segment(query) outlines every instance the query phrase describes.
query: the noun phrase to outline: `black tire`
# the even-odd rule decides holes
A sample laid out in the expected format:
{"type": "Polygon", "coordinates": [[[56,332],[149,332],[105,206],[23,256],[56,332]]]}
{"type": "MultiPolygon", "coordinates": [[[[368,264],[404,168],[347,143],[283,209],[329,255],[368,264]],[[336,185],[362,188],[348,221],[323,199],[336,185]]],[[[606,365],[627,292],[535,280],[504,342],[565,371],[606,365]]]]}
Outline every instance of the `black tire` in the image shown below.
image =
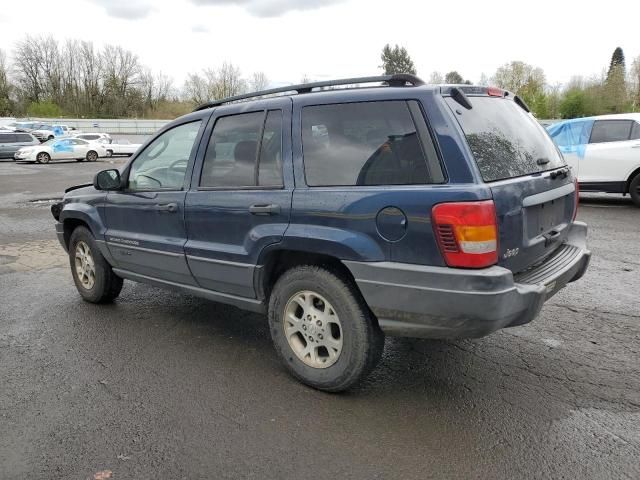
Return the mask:
{"type": "Polygon", "coordinates": [[[106,155],[108,157],[112,157],[113,155],[113,151],[111,150],[107,150],[106,155]]]}
{"type": "Polygon", "coordinates": [[[54,136],[48,136],[47,141],[54,139],[54,136]]]}
{"type": "Polygon", "coordinates": [[[631,198],[633,202],[636,206],[640,207],[640,173],[634,177],[630,183],[629,189],[629,193],[631,198]]]}
{"type": "Polygon", "coordinates": [[[98,154],[97,152],[93,150],[89,150],[86,155],[86,160],[91,162],[95,162],[98,158],[98,154]]]}
{"type": "Polygon", "coordinates": [[[108,303],[113,301],[119,295],[123,285],[123,279],[114,274],[111,267],[103,257],[97,245],[91,232],[85,227],[79,226],[72,232],[69,243],[69,257],[70,265],[74,282],[78,291],[84,300],[91,303],[108,303]],[[77,247],[80,242],[88,246],[90,252],[93,259],[95,275],[94,276],[94,282],[91,288],[86,288],[78,275],[76,267],[76,251],[77,247]]]}
{"type": "Polygon", "coordinates": [[[276,283],[270,297],[268,316],[271,334],[277,353],[292,375],[303,383],[317,389],[332,392],[337,392],[345,390],[362,380],[377,364],[381,357],[384,346],[384,335],[356,287],[346,277],[317,266],[298,266],[284,273],[276,283]],[[287,338],[283,321],[287,305],[294,296],[305,291],[317,292],[329,302],[340,320],[341,328],[342,349],[334,363],[325,368],[315,368],[304,363],[293,350],[287,338]]]}
{"type": "Polygon", "coordinates": [[[42,164],[47,164],[49,163],[51,159],[50,155],[46,152],[41,152],[36,155],[36,162],[42,164]]]}

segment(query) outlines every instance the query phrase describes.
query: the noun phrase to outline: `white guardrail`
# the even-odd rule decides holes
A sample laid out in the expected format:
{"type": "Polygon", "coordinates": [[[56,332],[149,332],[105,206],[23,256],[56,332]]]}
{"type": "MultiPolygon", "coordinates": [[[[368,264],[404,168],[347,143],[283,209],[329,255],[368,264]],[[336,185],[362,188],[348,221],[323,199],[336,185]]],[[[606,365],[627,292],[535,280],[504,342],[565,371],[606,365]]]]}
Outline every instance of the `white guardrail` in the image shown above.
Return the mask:
{"type": "Polygon", "coordinates": [[[81,119],[59,118],[30,118],[23,121],[39,121],[53,125],[59,124],[74,127],[83,132],[94,132],[114,134],[127,134],[148,135],[152,134],[169,122],[169,120],[124,119],[81,119]]]}

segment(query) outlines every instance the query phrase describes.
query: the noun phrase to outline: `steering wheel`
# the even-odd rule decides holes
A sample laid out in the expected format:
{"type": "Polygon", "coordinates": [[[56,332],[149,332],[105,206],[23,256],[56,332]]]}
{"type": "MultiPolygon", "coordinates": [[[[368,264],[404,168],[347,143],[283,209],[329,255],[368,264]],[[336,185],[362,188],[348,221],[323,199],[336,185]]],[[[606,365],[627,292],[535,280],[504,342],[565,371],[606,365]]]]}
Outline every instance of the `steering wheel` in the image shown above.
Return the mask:
{"type": "Polygon", "coordinates": [[[144,177],[149,179],[158,184],[158,187],[162,187],[162,183],[157,179],[148,175],[144,174],[137,174],[136,177],[136,184],[137,182],[137,177],[144,177]]]}
{"type": "Polygon", "coordinates": [[[180,159],[173,162],[169,165],[168,170],[175,170],[179,172],[179,173],[183,173],[186,169],[187,163],[188,165],[188,160],[186,159],[180,159]],[[184,164],[183,167],[179,168],[178,167],[179,164],[184,164]]]}

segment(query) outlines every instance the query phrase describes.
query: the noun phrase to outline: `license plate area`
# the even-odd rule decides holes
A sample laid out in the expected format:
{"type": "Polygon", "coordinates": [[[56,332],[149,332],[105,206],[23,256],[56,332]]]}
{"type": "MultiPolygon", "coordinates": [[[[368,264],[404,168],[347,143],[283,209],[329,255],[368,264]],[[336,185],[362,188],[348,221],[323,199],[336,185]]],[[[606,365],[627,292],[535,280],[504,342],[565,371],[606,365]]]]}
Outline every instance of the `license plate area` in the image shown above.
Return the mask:
{"type": "Polygon", "coordinates": [[[526,221],[526,228],[527,238],[531,240],[537,237],[547,234],[553,230],[557,230],[569,222],[567,206],[569,196],[565,196],[546,202],[526,207],[525,211],[526,221]]]}

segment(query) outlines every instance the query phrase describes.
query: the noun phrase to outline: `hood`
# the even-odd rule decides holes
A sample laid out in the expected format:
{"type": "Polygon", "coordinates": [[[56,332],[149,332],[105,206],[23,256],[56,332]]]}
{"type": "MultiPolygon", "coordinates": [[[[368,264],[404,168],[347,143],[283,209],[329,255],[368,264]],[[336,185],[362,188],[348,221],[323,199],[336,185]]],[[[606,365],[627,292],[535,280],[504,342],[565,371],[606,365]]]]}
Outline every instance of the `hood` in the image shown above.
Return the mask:
{"type": "Polygon", "coordinates": [[[70,187],[65,189],[65,197],[72,196],[78,196],[91,193],[95,193],[98,191],[93,188],[93,183],[85,183],[87,184],[82,184],[70,187]],[[71,195],[66,195],[66,194],[73,192],[71,195]]]}

